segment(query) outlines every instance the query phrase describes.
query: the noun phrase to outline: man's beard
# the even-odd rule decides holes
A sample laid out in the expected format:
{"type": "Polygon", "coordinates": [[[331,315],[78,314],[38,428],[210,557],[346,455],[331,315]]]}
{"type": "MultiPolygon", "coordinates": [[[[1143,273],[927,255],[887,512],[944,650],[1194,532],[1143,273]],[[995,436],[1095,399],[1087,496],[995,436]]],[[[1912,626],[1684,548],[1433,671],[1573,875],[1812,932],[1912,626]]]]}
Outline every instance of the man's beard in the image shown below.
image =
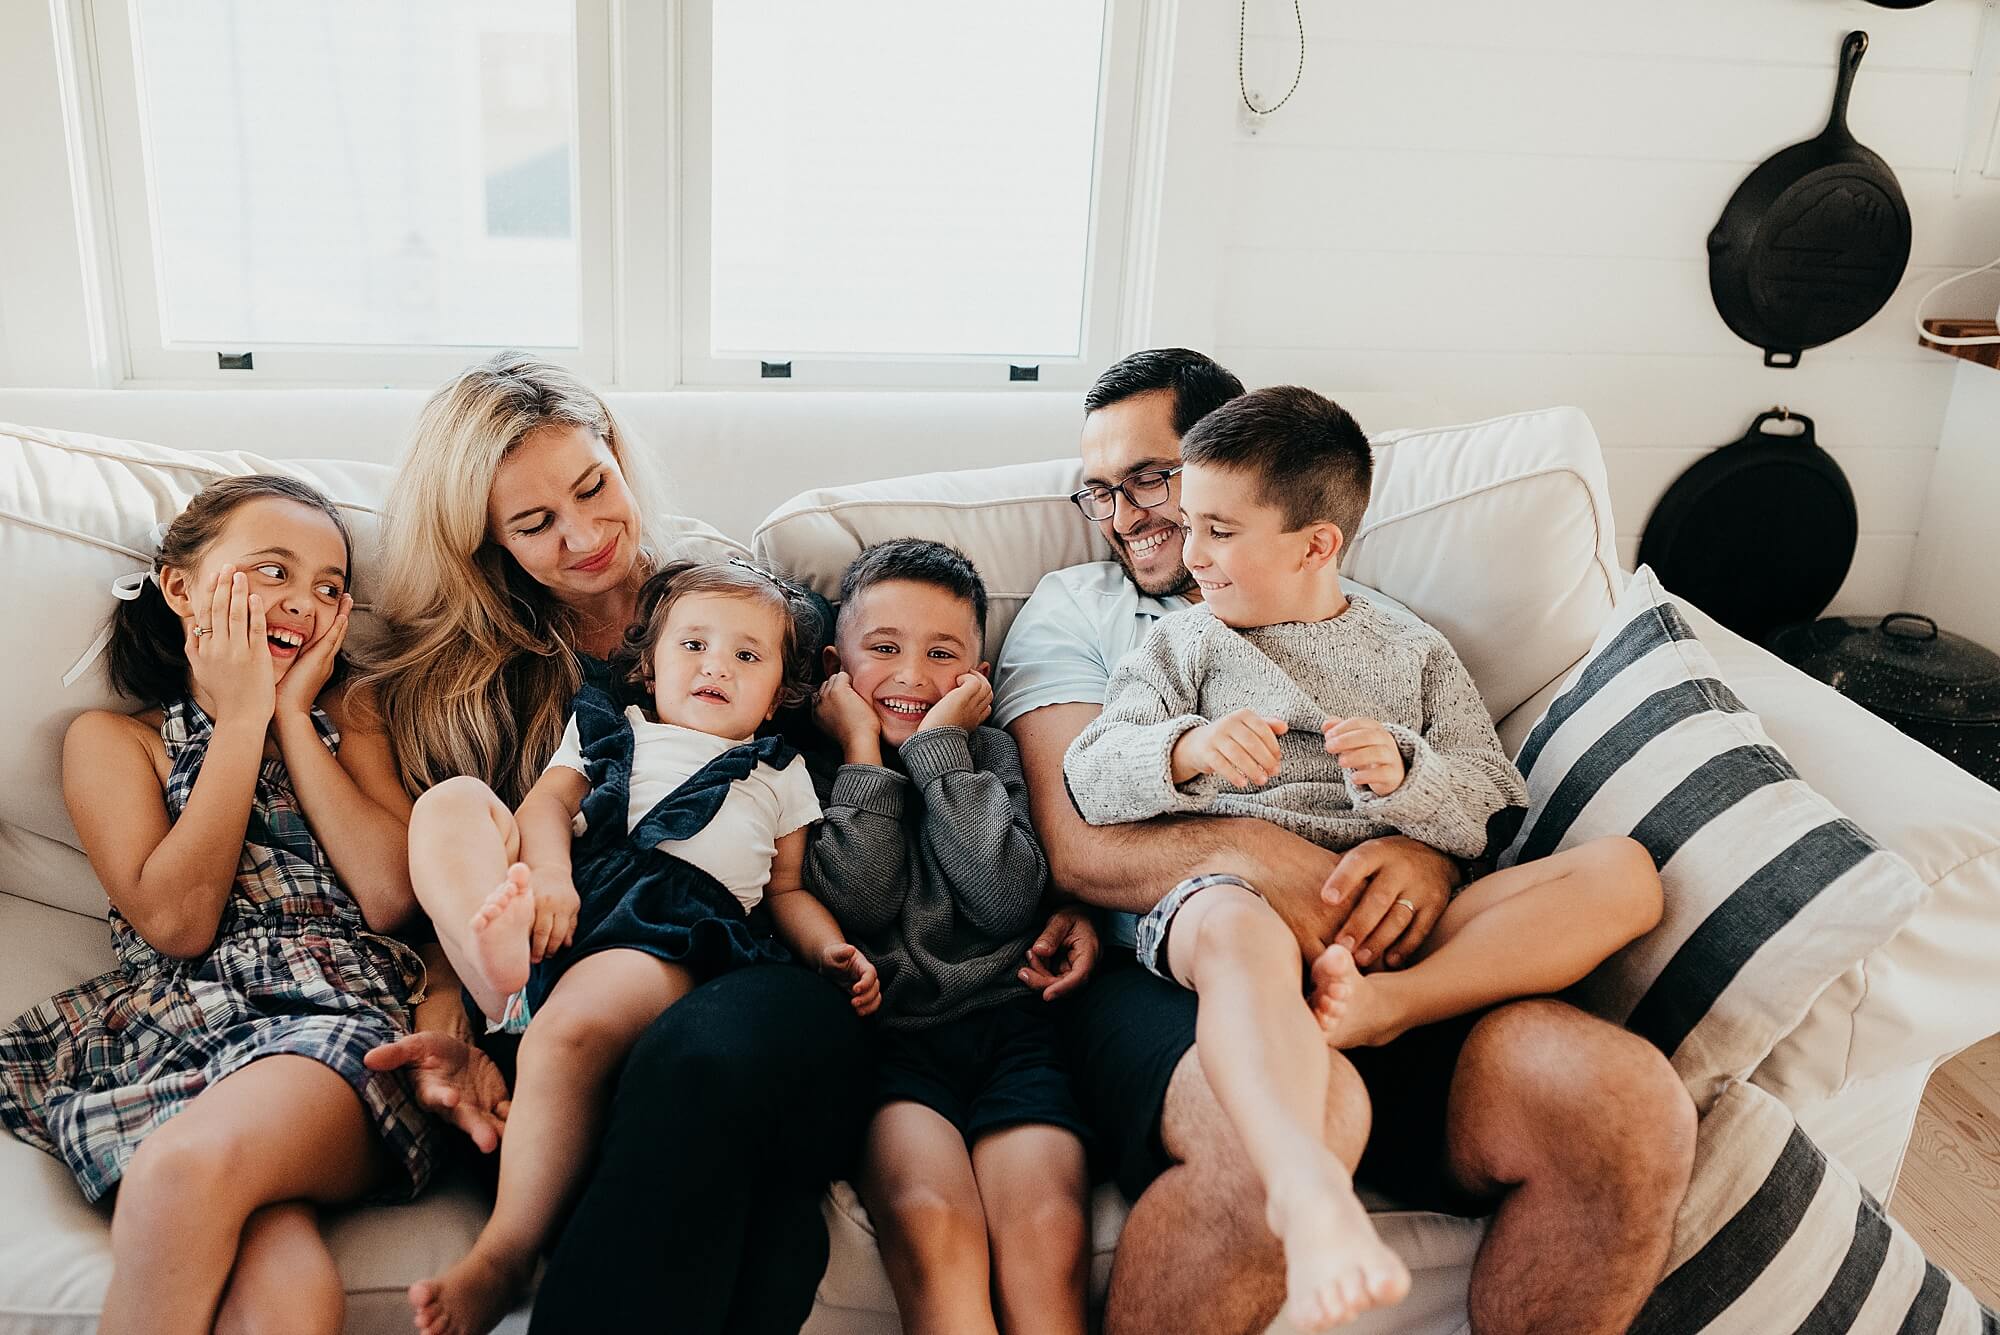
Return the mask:
{"type": "Polygon", "coordinates": [[[1159,587],[1150,587],[1139,577],[1130,559],[1125,542],[1121,540],[1112,544],[1112,554],[1131,582],[1145,595],[1156,598],[1187,596],[1197,589],[1197,584],[1185,565],[1177,562],[1170,572],[1157,580],[1159,587]]]}

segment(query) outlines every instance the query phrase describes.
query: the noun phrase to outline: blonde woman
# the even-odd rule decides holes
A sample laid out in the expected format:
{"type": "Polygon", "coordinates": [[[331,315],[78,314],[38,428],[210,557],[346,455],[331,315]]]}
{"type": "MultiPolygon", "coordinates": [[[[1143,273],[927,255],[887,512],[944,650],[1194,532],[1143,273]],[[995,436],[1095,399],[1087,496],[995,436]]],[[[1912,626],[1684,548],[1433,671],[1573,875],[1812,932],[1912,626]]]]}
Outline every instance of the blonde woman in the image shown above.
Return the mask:
{"type": "MultiPolygon", "coordinates": [[[[514,809],[559,745],[571,699],[635,619],[639,586],[666,554],[649,529],[641,463],[599,395],[557,366],[507,352],[465,372],[435,394],[421,415],[385,520],[380,604],[391,630],[372,676],[406,787],[420,796],[411,820],[412,878],[448,956],[458,956],[479,903],[518,858],[514,809]]],[[[697,988],[637,1036],[601,1134],[596,1166],[553,1253],[534,1309],[534,1331],[647,1329],[670,1311],[677,1331],[796,1331],[807,1315],[828,1251],[817,1197],[855,1150],[867,1111],[868,1068],[861,1026],[841,988],[803,968],[775,965],[730,972],[697,988]]],[[[371,1065],[415,1067],[420,1095],[491,1149],[505,1113],[491,1068],[453,1035],[428,1033],[377,1050],[371,1065]]],[[[537,894],[534,957],[562,944],[574,913],[560,896],[537,894]]],[[[420,1309],[437,1295],[411,1292],[420,1309]]]]}

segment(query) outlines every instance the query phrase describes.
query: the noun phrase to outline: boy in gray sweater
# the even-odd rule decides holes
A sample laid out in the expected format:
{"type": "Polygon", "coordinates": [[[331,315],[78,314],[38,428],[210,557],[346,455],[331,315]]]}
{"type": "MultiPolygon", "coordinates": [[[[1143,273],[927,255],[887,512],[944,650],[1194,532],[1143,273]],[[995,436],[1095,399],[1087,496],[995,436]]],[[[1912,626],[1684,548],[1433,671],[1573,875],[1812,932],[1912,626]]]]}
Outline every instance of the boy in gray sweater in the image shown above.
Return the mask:
{"type": "Polygon", "coordinates": [[[993,698],[981,653],[987,594],[970,560],[942,543],[900,539],[867,548],[844,574],[835,640],[813,714],[822,731],[840,744],[843,762],[834,773],[815,767],[824,815],[809,843],[804,880],[878,969],[882,994],[876,1043],[878,1100],[857,1185],[873,1220],[906,1331],[1085,1332],[1085,1121],[1072,1096],[1048,1002],[1029,983],[1047,972],[1024,967],[1041,921],[1048,866],[1033,829],[1018,751],[1007,733],[983,725],[993,698]]]}
{"type": "MultiPolygon", "coordinates": [[[[1182,811],[1259,816],[1338,851],[1395,832],[1463,858],[1484,857],[1509,841],[1527,796],[1467,671],[1436,629],[1341,592],[1338,560],[1368,501],[1373,461],[1367,439],[1345,410],[1309,390],[1283,386],[1237,397],[1197,423],[1182,441],[1183,561],[1201,589],[1202,605],[1164,616],[1112,675],[1103,712],[1065,754],[1065,780],[1084,820],[1105,825],[1182,811]]],[[[1614,837],[1477,880],[1451,902],[1407,969],[1363,975],[1348,948],[1335,943],[1310,961],[1311,1000],[1303,998],[1301,948],[1275,912],[1240,878],[1199,872],[1173,888],[1138,926],[1137,955],[1150,970],[1200,992],[1196,1039],[1205,1074],[1266,1185],[1268,1222],[1286,1248],[1290,1321],[1317,1331],[1404,1296],[1408,1271],[1374,1234],[1343,1166],[1321,1143],[1328,1070],[1317,1049],[1385,1043],[1406,1030],[1514,998],[1564,989],[1658,921],[1662,890],[1650,857],[1635,841],[1614,837]]]]}

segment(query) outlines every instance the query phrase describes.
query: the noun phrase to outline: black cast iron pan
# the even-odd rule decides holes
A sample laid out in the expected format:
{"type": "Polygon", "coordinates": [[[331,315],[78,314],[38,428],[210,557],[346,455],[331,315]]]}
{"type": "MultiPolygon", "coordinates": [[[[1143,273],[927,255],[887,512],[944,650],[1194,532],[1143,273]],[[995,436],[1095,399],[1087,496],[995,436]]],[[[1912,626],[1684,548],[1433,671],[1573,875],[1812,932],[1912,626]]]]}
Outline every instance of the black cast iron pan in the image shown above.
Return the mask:
{"type": "Polygon", "coordinates": [[[1817,444],[1812,420],[1781,408],[1759,414],[1744,436],[1695,462],[1663,495],[1646,523],[1638,553],[1640,563],[1652,566],[1666,588],[1696,604],[1726,626],[1759,643],[1781,627],[1815,619],[1833,599],[1847,575],[1856,547],[1858,524],[1854,493],[1834,459],[1817,444]],[[1770,423],[1799,423],[1796,435],[1766,430],[1770,423]]]}
{"type": "Polygon", "coordinates": [[[1866,32],[1855,31],[1845,38],[1831,115],[1825,130],[1815,138],[1786,148],[1756,168],[1736,190],[1708,239],[1710,286],[1719,313],[1735,334],[1765,350],[1765,366],[1795,367],[1803,349],[1820,345],[1858,329],[1886,304],[1903,275],[1910,252],[1911,216],[1896,178],[1882,158],[1856,141],[1846,126],[1846,111],[1856,72],[1869,41],[1866,32]]]}

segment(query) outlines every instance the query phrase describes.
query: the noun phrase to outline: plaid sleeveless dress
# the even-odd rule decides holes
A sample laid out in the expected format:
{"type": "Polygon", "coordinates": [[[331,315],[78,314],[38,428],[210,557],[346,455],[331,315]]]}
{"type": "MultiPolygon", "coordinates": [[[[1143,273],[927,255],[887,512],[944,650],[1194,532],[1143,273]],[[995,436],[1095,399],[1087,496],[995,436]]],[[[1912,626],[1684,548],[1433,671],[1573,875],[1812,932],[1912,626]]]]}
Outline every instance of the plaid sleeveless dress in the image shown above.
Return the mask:
{"type": "MultiPolygon", "coordinates": [[[[0,1031],[0,1121],[20,1139],[62,1159],[92,1202],[111,1192],[143,1139],[210,1085],[259,1058],[287,1053],[317,1060],[347,1079],[403,1176],[384,1185],[384,1196],[407,1199],[427,1182],[437,1149],[436,1129],[398,1074],[369,1071],[362,1062],[366,1051],[410,1032],[410,1007],[422,989],[422,964],[406,945],[372,933],[309,829],[281,759],[266,759],[261,766],[234,885],[210,950],[195,960],[177,960],[155,951],[114,907],[109,915],[118,968],[45,1001],[0,1031]]],[[[165,798],[170,819],[178,819],[194,787],[215,724],[190,698],[167,704],[161,731],[172,767],[165,798]]],[[[339,733],[317,709],[312,719],[328,750],[338,751],[339,733]]]]}

